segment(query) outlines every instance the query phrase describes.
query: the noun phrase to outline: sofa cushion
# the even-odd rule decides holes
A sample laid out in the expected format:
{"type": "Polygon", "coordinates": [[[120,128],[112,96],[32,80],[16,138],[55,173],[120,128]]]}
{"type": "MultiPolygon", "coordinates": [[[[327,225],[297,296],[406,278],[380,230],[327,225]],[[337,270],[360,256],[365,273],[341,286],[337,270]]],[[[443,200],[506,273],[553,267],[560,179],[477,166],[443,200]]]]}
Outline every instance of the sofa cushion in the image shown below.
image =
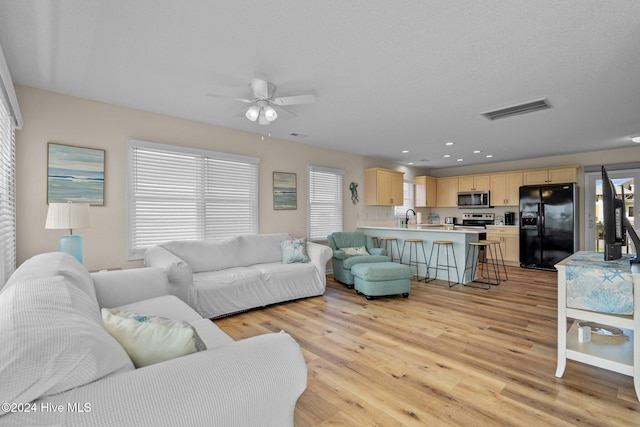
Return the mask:
{"type": "Polygon", "coordinates": [[[282,253],[282,262],[286,264],[300,262],[308,262],[309,258],[306,247],[307,239],[305,238],[298,239],[284,240],[280,242],[282,253]]]}
{"type": "Polygon", "coordinates": [[[76,259],[62,252],[37,255],[21,265],[0,293],[0,336],[2,340],[0,347],[0,402],[29,402],[39,398],[63,392],[116,373],[133,370],[134,366],[122,347],[108,333],[103,327],[97,303],[86,283],[87,271],[76,259]]]}
{"type": "Polygon", "coordinates": [[[178,320],[173,320],[156,316],[143,315],[116,309],[106,309],[102,308],[102,317],[107,330],[122,346],[130,357],[134,364],[138,368],[161,362],[207,349],[193,326],[186,322],[178,320]]]}
{"type": "Polygon", "coordinates": [[[194,273],[222,270],[227,268],[248,266],[259,263],[282,262],[282,252],[280,246],[280,241],[292,239],[289,233],[277,233],[275,234],[261,234],[243,235],[230,238],[186,241],[186,240],[168,242],[160,245],[188,263],[194,273]]]}
{"type": "Polygon", "coordinates": [[[343,262],[343,268],[347,269],[351,269],[354,265],[362,263],[371,263],[386,262],[391,261],[389,257],[385,255],[371,255],[367,256],[356,256],[347,258],[343,262]]]}
{"type": "Polygon", "coordinates": [[[345,248],[362,246],[366,246],[366,236],[361,232],[335,232],[331,234],[334,243],[337,248],[345,248]]]}

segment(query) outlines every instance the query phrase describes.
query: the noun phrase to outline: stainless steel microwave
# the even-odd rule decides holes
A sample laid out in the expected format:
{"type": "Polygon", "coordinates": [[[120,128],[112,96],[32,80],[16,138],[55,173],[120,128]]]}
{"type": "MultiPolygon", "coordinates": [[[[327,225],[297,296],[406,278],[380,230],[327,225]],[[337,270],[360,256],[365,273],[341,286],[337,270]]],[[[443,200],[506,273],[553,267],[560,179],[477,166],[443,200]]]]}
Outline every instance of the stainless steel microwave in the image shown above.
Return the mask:
{"type": "Polygon", "coordinates": [[[458,208],[486,208],[490,207],[490,195],[488,191],[486,192],[458,192],[457,203],[458,208]]]}

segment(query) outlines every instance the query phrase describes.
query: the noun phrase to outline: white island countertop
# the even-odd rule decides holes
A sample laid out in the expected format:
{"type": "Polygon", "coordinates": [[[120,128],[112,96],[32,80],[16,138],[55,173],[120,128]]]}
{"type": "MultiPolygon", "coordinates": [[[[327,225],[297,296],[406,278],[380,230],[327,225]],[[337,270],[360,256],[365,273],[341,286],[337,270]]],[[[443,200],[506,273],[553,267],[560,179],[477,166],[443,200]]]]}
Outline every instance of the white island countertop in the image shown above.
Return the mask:
{"type": "Polygon", "coordinates": [[[422,224],[418,225],[410,225],[406,227],[390,226],[358,226],[358,228],[363,229],[388,230],[399,231],[414,231],[425,232],[468,233],[475,234],[486,233],[486,229],[473,229],[463,228],[455,229],[448,225],[434,224],[422,224]]]}

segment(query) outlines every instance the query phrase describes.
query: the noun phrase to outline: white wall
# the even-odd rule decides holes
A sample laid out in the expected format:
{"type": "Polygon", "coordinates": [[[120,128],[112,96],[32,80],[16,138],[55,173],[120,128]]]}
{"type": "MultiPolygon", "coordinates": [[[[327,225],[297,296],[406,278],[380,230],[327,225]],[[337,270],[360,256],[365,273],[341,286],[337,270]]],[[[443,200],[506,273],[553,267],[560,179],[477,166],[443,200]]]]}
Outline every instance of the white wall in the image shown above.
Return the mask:
{"type": "Polygon", "coordinates": [[[57,250],[57,242],[64,230],[44,230],[47,208],[47,142],[105,149],[105,205],[91,207],[92,227],[73,231],[84,238],[84,264],[91,270],[118,267],[127,268],[141,266],[140,262],[127,260],[126,207],[126,141],[131,138],[255,156],[260,157],[260,233],[285,232],[304,237],[307,233],[307,165],[312,164],[345,170],[344,203],[344,230],[355,230],[357,220],[364,218],[385,219],[393,217],[393,207],[364,207],[364,171],[366,167],[380,166],[405,172],[407,180],[424,172],[396,164],[278,139],[261,140],[260,135],[223,128],[17,85],[16,90],[24,121],[24,128],[16,132],[17,238],[18,265],[35,254],[57,250]],[[293,172],[297,173],[298,193],[298,210],[274,211],[272,197],[272,171],[293,172]],[[353,181],[359,184],[360,204],[353,205],[350,198],[349,184],[353,181]]]}

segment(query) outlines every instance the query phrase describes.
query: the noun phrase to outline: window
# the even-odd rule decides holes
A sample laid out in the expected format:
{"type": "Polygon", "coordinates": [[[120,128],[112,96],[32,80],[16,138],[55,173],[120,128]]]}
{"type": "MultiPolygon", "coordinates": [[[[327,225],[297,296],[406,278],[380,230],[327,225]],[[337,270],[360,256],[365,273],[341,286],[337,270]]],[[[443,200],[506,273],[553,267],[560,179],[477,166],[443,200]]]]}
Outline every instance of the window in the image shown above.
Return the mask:
{"type": "Polygon", "coordinates": [[[226,237],[242,234],[258,233],[258,158],[135,140],[130,140],[128,145],[129,165],[128,213],[129,217],[129,254],[132,259],[141,258],[146,248],[171,240],[189,240],[226,237]]]}
{"type": "Polygon", "coordinates": [[[4,285],[15,269],[16,265],[16,230],[15,207],[15,134],[13,120],[2,99],[0,97],[0,288],[4,285]]]}
{"type": "Polygon", "coordinates": [[[408,209],[414,209],[414,187],[412,181],[403,181],[403,206],[395,206],[394,211],[394,216],[404,218],[408,209]]]}
{"type": "Polygon", "coordinates": [[[325,240],[327,235],[333,232],[342,231],[343,215],[343,199],[342,192],[344,171],[316,166],[309,166],[308,170],[309,182],[309,201],[308,236],[310,240],[325,240]]]}
{"type": "Polygon", "coordinates": [[[0,50],[0,288],[2,288],[16,268],[16,199],[15,194],[16,190],[15,175],[15,128],[22,128],[22,120],[12,80],[1,47],[0,50]]]}

